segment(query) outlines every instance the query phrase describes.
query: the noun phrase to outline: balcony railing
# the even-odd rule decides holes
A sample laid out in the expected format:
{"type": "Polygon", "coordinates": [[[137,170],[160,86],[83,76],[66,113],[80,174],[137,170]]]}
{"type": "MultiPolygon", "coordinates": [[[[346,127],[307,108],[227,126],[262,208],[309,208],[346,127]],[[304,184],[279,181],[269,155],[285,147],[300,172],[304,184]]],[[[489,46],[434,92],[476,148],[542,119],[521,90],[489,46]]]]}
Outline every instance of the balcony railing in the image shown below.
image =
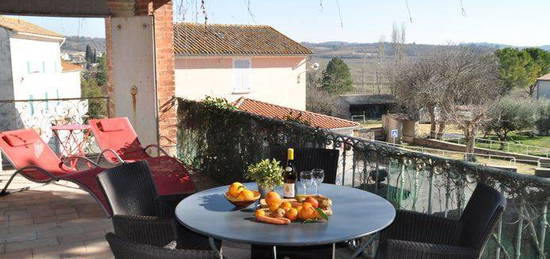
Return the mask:
{"type": "Polygon", "coordinates": [[[550,179],[513,173],[476,164],[403,149],[382,143],[369,141],[310,127],[293,122],[276,120],[230,109],[180,99],[178,103],[178,156],[186,163],[226,184],[236,180],[242,180],[242,175],[248,165],[268,157],[270,147],[320,147],[340,150],[340,155],[337,182],[376,193],[386,198],[397,208],[417,211],[452,218],[459,218],[474,189],[477,182],[485,182],[502,191],[508,201],[507,207],[503,217],[484,251],[484,258],[546,258],[550,245],[550,238],[546,238],[550,229],[547,218],[548,206],[550,199],[550,179]]]}
{"type": "MultiPolygon", "coordinates": [[[[110,116],[109,103],[109,97],[84,97],[80,98],[50,98],[46,99],[10,100],[0,100],[0,131],[11,130],[26,128],[34,128],[39,130],[41,137],[45,141],[56,151],[61,152],[57,142],[53,136],[51,127],[56,125],[73,124],[86,124],[87,120],[91,118],[106,118],[110,116]]],[[[86,148],[91,153],[97,152],[96,146],[90,146],[86,148]]],[[[67,132],[60,132],[60,138],[64,136],[67,132]]],[[[82,133],[77,133],[77,137],[83,138],[82,133]]],[[[88,143],[94,143],[92,140],[88,143]]]]}

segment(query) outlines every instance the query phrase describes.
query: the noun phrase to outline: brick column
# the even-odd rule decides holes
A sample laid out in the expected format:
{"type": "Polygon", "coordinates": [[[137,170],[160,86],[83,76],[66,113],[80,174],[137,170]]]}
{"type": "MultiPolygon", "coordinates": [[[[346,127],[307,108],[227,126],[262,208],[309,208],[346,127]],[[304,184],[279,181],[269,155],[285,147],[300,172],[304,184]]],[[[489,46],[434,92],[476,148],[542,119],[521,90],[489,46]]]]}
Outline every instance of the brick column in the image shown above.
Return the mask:
{"type": "MultiPolygon", "coordinates": [[[[177,119],[174,96],[175,96],[175,58],[173,46],[173,4],[171,0],[109,0],[111,7],[117,8],[117,13],[123,13],[128,10],[128,2],[132,2],[133,14],[137,16],[149,15],[153,16],[154,22],[155,46],[155,57],[157,98],[159,110],[158,112],[159,144],[164,147],[170,152],[174,152],[176,143],[176,132],[177,119]]],[[[109,52],[110,38],[109,32],[106,37],[107,41],[107,49],[109,52]]],[[[106,27],[111,28],[108,17],[106,20],[106,27]]],[[[108,93],[113,91],[108,88],[108,93]]],[[[112,109],[116,109],[114,104],[112,109]]]]}
{"type": "Polygon", "coordinates": [[[174,32],[173,31],[173,4],[171,0],[136,0],[136,15],[154,15],[154,21],[155,43],[156,67],[157,95],[159,111],[158,117],[159,119],[159,144],[172,152],[175,152],[176,139],[176,133],[177,119],[174,96],[175,96],[175,57],[173,43],[174,32]]]}

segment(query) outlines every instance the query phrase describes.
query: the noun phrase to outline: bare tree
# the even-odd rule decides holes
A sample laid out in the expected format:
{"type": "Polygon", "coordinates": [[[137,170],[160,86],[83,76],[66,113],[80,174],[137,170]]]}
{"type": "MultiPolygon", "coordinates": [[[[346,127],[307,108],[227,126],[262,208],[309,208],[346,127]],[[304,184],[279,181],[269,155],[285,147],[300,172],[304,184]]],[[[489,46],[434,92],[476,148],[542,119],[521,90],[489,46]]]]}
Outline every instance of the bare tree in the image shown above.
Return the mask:
{"type": "Polygon", "coordinates": [[[397,63],[401,62],[403,58],[404,54],[404,50],[406,38],[406,31],[404,23],[400,26],[398,26],[395,22],[393,25],[391,37],[392,37],[392,46],[394,50],[394,55],[397,63]]]}
{"type": "Polygon", "coordinates": [[[348,118],[346,109],[347,107],[338,95],[332,94],[318,87],[306,87],[306,110],[327,115],[332,116],[344,118],[348,118]]]}
{"type": "Polygon", "coordinates": [[[405,62],[395,66],[388,73],[390,84],[405,113],[412,119],[417,119],[423,110],[429,115],[431,124],[430,137],[440,139],[443,134],[447,121],[453,122],[463,131],[467,144],[466,153],[473,153],[476,134],[486,120],[488,111],[502,93],[501,83],[498,78],[498,66],[494,55],[483,55],[468,47],[449,46],[440,48],[433,56],[423,58],[413,62],[405,62]]]}
{"type": "Polygon", "coordinates": [[[459,47],[454,49],[447,54],[449,59],[449,70],[447,74],[448,85],[444,97],[443,102],[442,111],[449,120],[458,126],[463,132],[466,144],[466,153],[474,153],[475,149],[475,142],[476,134],[488,120],[489,111],[497,102],[504,92],[502,83],[499,78],[497,58],[493,55],[481,55],[471,48],[463,47],[459,47]]]}
{"type": "Polygon", "coordinates": [[[378,61],[377,64],[376,77],[376,81],[377,93],[379,94],[381,93],[382,75],[383,65],[385,54],[385,37],[382,35],[379,40],[378,45],[378,52],[377,57],[378,61]]]}
{"type": "Polygon", "coordinates": [[[431,125],[430,138],[436,138],[437,116],[436,111],[441,106],[442,98],[445,90],[441,73],[440,60],[435,56],[421,59],[414,62],[403,62],[391,67],[388,71],[388,79],[392,91],[403,108],[402,112],[408,115],[410,119],[419,120],[422,113],[427,113],[430,118],[431,125]]]}

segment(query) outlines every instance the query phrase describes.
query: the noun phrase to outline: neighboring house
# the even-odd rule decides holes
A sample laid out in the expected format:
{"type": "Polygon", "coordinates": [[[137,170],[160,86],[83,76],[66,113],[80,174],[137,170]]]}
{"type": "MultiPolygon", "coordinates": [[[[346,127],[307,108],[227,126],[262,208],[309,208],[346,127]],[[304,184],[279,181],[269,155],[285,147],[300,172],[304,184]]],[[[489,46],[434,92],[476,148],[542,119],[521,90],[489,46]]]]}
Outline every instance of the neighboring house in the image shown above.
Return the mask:
{"type": "MultiPolygon", "coordinates": [[[[81,98],[80,66],[62,63],[60,47],[64,42],[64,36],[20,19],[0,16],[0,100],[27,100],[69,98],[81,98]]],[[[26,127],[40,129],[43,138],[47,141],[52,137],[50,127],[53,121],[76,115],[84,115],[87,111],[87,103],[76,101],[72,102],[50,101],[27,101],[23,102],[0,102],[0,130],[16,129],[26,127]]]]}
{"type": "Polygon", "coordinates": [[[305,110],[306,104],[306,60],[311,51],[269,26],[243,25],[226,25],[182,23],[176,23],[174,30],[174,47],[176,56],[175,69],[176,96],[196,100],[202,99],[207,95],[226,98],[230,101],[234,101],[241,97],[245,97],[300,110],[305,110]]]}
{"type": "Polygon", "coordinates": [[[535,96],[537,100],[545,99],[550,100],[550,73],[549,73],[538,78],[537,80],[535,92],[535,96]]]}
{"type": "Polygon", "coordinates": [[[340,96],[349,107],[349,112],[352,119],[373,119],[378,120],[382,118],[382,115],[386,114],[394,108],[396,104],[396,100],[393,95],[385,94],[380,94],[376,95],[346,95],[340,96]]]}
{"type": "Polygon", "coordinates": [[[308,124],[311,126],[330,130],[341,134],[352,135],[354,130],[359,128],[360,124],[355,122],[312,112],[294,109],[273,104],[247,98],[242,97],[233,103],[238,109],[244,111],[258,115],[283,120],[289,120],[300,121],[308,124]]]}

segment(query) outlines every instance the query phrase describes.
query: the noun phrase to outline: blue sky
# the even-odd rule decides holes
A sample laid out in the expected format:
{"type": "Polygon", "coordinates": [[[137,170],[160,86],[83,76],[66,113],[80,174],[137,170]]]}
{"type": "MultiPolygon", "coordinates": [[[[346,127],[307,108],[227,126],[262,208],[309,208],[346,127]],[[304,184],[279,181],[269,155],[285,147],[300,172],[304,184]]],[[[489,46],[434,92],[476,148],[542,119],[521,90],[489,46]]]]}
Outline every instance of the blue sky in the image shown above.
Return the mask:
{"type": "MultiPolygon", "coordinates": [[[[393,23],[405,24],[407,34],[406,38],[407,42],[439,44],[470,42],[486,42],[530,46],[550,44],[549,21],[550,0],[540,0],[412,0],[404,0],[273,0],[249,0],[253,16],[248,13],[247,0],[205,0],[209,23],[267,24],[272,26],[296,40],[316,42],[326,41],[377,42],[382,35],[389,41],[393,23]],[[465,16],[461,10],[461,1],[465,11],[465,16]]],[[[66,35],[75,35],[100,37],[104,35],[103,19],[93,19],[24,17],[32,22],[66,35]]],[[[176,20],[182,20],[204,22],[201,10],[199,0],[176,0],[174,7],[177,11],[176,20]]]]}

